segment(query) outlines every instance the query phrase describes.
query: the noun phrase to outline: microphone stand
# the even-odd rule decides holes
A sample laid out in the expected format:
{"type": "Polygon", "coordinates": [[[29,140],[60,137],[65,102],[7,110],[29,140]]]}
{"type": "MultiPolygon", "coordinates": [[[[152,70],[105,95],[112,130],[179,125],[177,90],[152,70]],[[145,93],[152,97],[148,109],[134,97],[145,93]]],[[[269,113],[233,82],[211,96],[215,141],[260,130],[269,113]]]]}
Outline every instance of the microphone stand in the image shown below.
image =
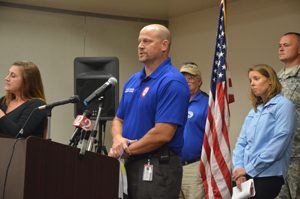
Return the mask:
{"type": "MultiPolygon", "coordinates": [[[[97,130],[98,124],[100,120],[100,115],[102,110],[103,102],[104,97],[102,96],[99,98],[98,99],[100,102],[98,107],[98,111],[97,115],[96,120],[93,127],[89,140],[87,149],[88,151],[92,151],[93,149],[93,145],[94,145],[97,134],[97,130]]],[[[99,144],[99,141],[98,142],[99,144]]]]}
{"type": "Polygon", "coordinates": [[[52,112],[51,114],[53,106],[52,108],[47,109],[47,132],[45,138],[45,139],[49,139],[50,141],[51,137],[51,118],[52,112]]]}
{"type": "Polygon", "coordinates": [[[105,144],[104,146],[104,141],[105,139],[102,140],[103,134],[105,135],[106,120],[102,120],[101,122],[100,120],[99,135],[98,135],[99,137],[97,149],[97,152],[101,154],[108,155],[108,154],[105,144]]]}

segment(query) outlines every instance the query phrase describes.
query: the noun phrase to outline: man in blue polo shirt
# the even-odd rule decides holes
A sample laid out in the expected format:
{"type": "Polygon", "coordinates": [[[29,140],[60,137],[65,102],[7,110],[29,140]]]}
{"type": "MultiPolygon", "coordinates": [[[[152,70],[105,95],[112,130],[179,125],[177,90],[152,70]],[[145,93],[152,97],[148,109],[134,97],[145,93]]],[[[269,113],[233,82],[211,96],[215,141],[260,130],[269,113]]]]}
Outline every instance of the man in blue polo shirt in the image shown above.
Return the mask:
{"type": "Polygon", "coordinates": [[[205,197],[203,188],[202,179],[200,173],[200,160],[207,115],[208,105],[208,96],[205,92],[201,91],[202,81],[200,67],[196,64],[192,62],[188,62],[181,67],[180,71],[185,77],[188,83],[189,88],[191,93],[190,102],[188,110],[188,118],[184,130],[184,145],[182,149],[181,155],[183,167],[183,174],[181,190],[180,194],[180,198],[187,199],[204,199],[205,197]]]}
{"type": "Polygon", "coordinates": [[[125,165],[127,173],[128,183],[128,197],[131,199],[154,198],[175,199],[179,196],[182,174],[182,170],[181,161],[178,155],[181,151],[183,144],[183,128],[185,124],[187,113],[189,97],[189,89],[186,81],[183,75],[171,64],[171,60],[168,56],[170,48],[171,38],[169,30],[164,26],[157,24],[153,24],[144,27],[140,32],[138,40],[138,54],[139,60],[144,66],[141,71],[131,76],[125,84],[119,108],[112,124],[113,147],[110,150],[109,155],[116,158],[123,156],[127,157],[125,165]]]}

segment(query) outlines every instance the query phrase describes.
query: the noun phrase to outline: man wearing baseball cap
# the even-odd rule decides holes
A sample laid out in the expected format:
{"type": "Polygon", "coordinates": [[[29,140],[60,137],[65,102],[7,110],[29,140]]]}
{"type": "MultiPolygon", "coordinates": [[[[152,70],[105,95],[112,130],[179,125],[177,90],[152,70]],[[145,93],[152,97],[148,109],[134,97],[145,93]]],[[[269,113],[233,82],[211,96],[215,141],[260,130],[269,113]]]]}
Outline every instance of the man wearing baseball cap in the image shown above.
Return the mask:
{"type": "Polygon", "coordinates": [[[188,115],[187,121],[184,130],[184,143],[181,154],[183,169],[182,188],[181,186],[180,198],[189,199],[200,199],[205,198],[205,196],[202,184],[202,179],[200,174],[199,165],[201,156],[201,152],[204,134],[207,115],[208,105],[208,95],[200,89],[202,84],[201,72],[199,66],[192,62],[188,62],[181,67],[180,71],[185,77],[188,83],[191,95],[189,100],[188,115]]]}

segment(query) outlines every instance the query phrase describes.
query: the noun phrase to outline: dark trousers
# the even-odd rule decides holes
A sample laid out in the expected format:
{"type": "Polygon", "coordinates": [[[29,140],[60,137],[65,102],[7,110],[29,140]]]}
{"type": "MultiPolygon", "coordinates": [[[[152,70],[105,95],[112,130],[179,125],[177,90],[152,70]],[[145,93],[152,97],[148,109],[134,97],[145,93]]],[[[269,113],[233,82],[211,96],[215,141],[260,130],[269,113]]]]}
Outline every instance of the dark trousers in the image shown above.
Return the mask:
{"type": "MultiPolygon", "coordinates": [[[[272,176],[270,177],[263,177],[253,178],[254,182],[255,189],[256,191],[256,195],[251,199],[274,199],[279,193],[283,184],[284,184],[284,180],[283,177],[279,176],[272,176]]],[[[249,176],[247,176],[247,179],[252,178],[249,176]]]]}
{"type": "Polygon", "coordinates": [[[178,199],[181,185],[182,175],[182,169],[181,162],[179,156],[175,155],[171,155],[168,161],[163,163],[159,161],[159,157],[155,156],[150,156],[150,162],[153,166],[153,181],[143,181],[143,175],[144,165],[148,163],[149,157],[146,157],[129,160],[125,163],[126,170],[127,174],[128,186],[128,199],[178,199]]]}

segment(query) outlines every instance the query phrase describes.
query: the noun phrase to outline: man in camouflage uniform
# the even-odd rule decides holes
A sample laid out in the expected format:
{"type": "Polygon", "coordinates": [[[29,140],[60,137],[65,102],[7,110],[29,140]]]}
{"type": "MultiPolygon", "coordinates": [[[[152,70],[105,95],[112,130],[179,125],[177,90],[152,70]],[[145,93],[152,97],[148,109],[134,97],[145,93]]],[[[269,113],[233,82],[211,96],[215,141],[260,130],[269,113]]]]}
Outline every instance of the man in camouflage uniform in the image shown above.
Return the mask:
{"type": "Polygon", "coordinates": [[[284,184],[277,198],[280,199],[300,199],[300,33],[290,32],[283,35],[280,40],[278,54],[279,52],[279,58],[285,65],[283,69],[278,72],[278,76],[281,83],[283,87],[283,91],[284,95],[294,103],[296,107],[296,114],[297,118],[295,126],[295,130],[294,139],[292,147],[291,157],[288,170],[288,174],[284,184]]]}

